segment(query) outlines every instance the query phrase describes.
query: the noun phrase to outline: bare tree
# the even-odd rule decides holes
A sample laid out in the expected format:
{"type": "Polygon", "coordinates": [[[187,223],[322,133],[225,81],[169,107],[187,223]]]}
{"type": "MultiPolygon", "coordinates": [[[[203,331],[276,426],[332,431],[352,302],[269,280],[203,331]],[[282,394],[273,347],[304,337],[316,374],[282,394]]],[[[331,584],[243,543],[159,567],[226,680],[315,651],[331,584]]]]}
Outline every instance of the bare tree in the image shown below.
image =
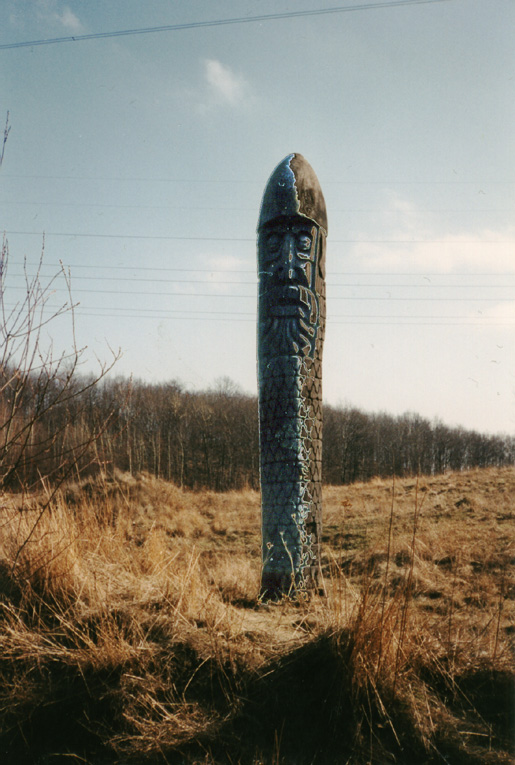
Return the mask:
{"type": "Polygon", "coordinates": [[[3,162],[5,149],[9,133],[11,128],[9,122],[9,112],[7,112],[6,121],[3,137],[2,145],[0,151],[0,168],[3,162]]]}
{"type": "Polygon", "coordinates": [[[71,297],[70,278],[64,268],[44,283],[41,275],[44,247],[34,276],[30,276],[24,263],[24,297],[11,306],[7,301],[8,245],[4,236],[0,260],[0,488],[21,487],[30,489],[43,480],[59,480],[86,465],[92,444],[107,425],[109,420],[95,426],[90,420],[88,428],[81,428],[82,416],[88,403],[86,394],[102,380],[117,360],[118,355],[113,353],[109,363],[100,363],[96,373],[85,378],[78,373],[86,349],[78,347],[75,336],[74,307],[71,297]],[[52,341],[44,340],[42,330],[65,314],[70,325],[71,335],[70,348],[55,355],[52,341]],[[50,309],[49,303],[57,279],[63,280],[68,292],[68,300],[56,309],[50,309]]]}
{"type": "Polygon", "coordinates": [[[79,368],[84,359],[85,348],[79,348],[76,342],[74,326],[74,306],[71,299],[70,278],[64,267],[44,284],[41,271],[44,248],[34,276],[30,276],[24,263],[24,297],[11,306],[7,301],[8,245],[4,236],[0,259],[0,490],[19,490],[25,495],[39,487],[45,489],[39,512],[29,532],[18,549],[13,568],[32,537],[43,515],[50,507],[60,486],[72,474],[76,476],[99,461],[99,446],[102,436],[117,415],[116,407],[96,422],[87,411],[89,404],[88,396],[116,363],[119,354],[112,353],[110,363],[100,363],[97,372],[86,377],[79,374],[79,368]],[[46,342],[42,330],[64,315],[71,328],[71,342],[68,350],[55,354],[52,341],[46,342]],[[63,279],[68,291],[68,300],[55,310],[48,303],[57,279],[63,279]]]}

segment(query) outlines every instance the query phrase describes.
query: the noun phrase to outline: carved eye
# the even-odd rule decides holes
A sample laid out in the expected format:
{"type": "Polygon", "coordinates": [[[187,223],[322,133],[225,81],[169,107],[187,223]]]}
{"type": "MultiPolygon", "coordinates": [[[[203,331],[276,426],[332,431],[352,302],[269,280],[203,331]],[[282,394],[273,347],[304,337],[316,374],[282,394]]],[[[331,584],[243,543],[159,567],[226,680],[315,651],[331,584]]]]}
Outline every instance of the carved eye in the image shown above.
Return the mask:
{"type": "Polygon", "coordinates": [[[310,252],[311,248],[312,241],[310,236],[306,234],[299,234],[297,238],[297,244],[299,251],[307,253],[310,252]]]}
{"type": "Polygon", "coordinates": [[[267,240],[267,247],[270,252],[274,253],[278,251],[280,247],[281,241],[281,237],[276,233],[271,233],[267,240]]]}

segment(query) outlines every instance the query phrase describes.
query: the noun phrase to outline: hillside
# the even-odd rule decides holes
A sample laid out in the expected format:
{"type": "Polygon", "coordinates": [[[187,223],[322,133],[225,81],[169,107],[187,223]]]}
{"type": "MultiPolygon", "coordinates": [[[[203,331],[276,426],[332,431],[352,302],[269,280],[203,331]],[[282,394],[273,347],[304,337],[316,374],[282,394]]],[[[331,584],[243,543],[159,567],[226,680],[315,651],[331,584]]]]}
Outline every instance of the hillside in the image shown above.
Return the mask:
{"type": "Polygon", "coordinates": [[[418,479],[376,480],[324,489],[323,565],[327,597],[269,605],[258,603],[260,564],[259,494],[251,490],[220,493],[187,491],[143,473],[135,477],[122,473],[66,486],[43,514],[45,496],[4,495],[0,550],[0,751],[5,765],[85,762],[94,765],[169,763],[268,765],[358,763],[511,763],[514,757],[515,471],[511,468],[491,468],[418,479]]]}

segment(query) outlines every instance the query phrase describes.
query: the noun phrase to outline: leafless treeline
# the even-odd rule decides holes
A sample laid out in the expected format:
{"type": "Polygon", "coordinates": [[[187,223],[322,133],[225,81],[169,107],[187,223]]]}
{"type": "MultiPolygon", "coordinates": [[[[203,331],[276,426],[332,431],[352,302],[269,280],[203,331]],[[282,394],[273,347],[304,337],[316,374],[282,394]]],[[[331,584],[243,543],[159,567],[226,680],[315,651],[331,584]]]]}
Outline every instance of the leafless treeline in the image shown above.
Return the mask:
{"type": "MultiPolygon", "coordinates": [[[[221,380],[211,389],[201,392],[188,391],[177,382],[161,384],[105,378],[99,381],[76,378],[71,385],[66,376],[51,380],[51,386],[44,386],[39,378],[26,387],[28,394],[17,408],[17,418],[31,420],[42,390],[53,404],[38,417],[37,442],[46,446],[39,456],[28,447],[25,459],[17,462],[15,471],[5,459],[2,469],[4,485],[34,484],[39,475],[51,476],[68,464],[67,455],[77,454],[79,468],[93,470],[103,466],[135,472],[147,471],[183,486],[219,490],[237,489],[247,485],[257,489],[259,478],[257,401],[255,397],[243,394],[227,379],[221,380]]],[[[333,484],[349,483],[377,476],[431,474],[474,467],[502,466],[515,463],[515,438],[507,436],[490,436],[429,421],[411,413],[396,417],[385,414],[368,414],[354,408],[326,406],[324,412],[324,481],[333,484]]],[[[0,412],[9,412],[10,385],[0,392],[0,412]]]]}
{"type": "MultiPolygon", "coordinates": [[[[125,422],[119,442],[113,441],[113,453],[108,458],[120,467],[135,471],[146,470],[189,487],[208,487],[219,491],[246,486],[258,487],[259,474],[258,415],[256,398],[242,393],[228,380],[223,380],[210,390],[197,393],[188,392],[177,383],[156,385],[140,382],[134,384],[131,401],[121,415],[125,422]]],[[[324,410],[323,462],[325,482],[334,484],[349,483],[377,476],[430,474],[473,467],[501,466],[515,463],[515,438],[484,435],[431,422],[411,413],[397,418],[386,414],[368,414],[353,408],[326,406],[324,410]]]]}

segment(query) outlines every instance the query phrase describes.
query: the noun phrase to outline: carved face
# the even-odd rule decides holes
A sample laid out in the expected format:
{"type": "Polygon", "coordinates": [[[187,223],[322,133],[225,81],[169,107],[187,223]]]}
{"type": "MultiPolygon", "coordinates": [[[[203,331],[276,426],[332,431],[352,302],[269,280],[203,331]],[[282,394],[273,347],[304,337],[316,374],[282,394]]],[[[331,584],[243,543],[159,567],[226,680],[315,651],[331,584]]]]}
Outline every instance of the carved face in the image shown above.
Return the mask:
{"type": "Polygon", "coordinates": [[[318,258],[320,254],[320,233],[318,227],[300,216],[287,219],[279,219],[261,231],[259,237],[260,321],[265,332],[278,332],[280,336],[284,336],[284,342],[275,342],[276,350],[281,345],[283,353],[287,344],[295,354],[312,355],[319,321],[319,302],[316,290],[316,280],[319,267],[318,258]],[[295,341],[294,336],[299,333],[301,334],[295,341]]]}
{"type": "Polygon", "coordinates": [[[311,324],[316,323],[317,313],[315,293],[316,258],[318,230],[316,226],[299,217],[286,223],[280,221],[267,228],[260,234],[259,257],[260,295],[265,299],[268,316],[299,316],[311,324]]]}

